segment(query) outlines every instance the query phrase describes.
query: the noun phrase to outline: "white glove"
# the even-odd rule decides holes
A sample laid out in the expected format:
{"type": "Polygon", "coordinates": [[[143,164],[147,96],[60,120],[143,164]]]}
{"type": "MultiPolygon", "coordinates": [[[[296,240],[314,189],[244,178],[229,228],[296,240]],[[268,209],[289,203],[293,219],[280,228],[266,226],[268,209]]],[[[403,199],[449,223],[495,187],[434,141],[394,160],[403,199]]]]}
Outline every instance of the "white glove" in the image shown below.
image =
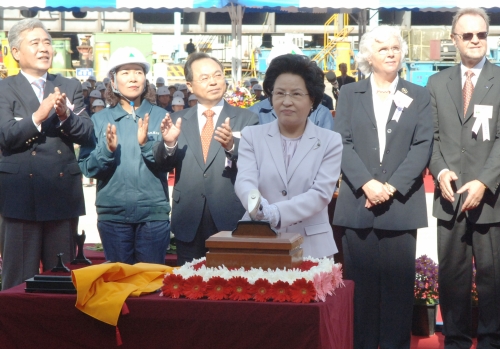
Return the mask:
{"type": "Polygon", "coordinates": [[[261,199],[261,204],[259,209],[256,215],[256,219],[262,221],[267,221],[270,223],[271,227],[275,228],[279,225],[280,221],[280,214],[279,210],[277,206],[273,204],[270,205],[267,200],[263,197],[261,199]]]}

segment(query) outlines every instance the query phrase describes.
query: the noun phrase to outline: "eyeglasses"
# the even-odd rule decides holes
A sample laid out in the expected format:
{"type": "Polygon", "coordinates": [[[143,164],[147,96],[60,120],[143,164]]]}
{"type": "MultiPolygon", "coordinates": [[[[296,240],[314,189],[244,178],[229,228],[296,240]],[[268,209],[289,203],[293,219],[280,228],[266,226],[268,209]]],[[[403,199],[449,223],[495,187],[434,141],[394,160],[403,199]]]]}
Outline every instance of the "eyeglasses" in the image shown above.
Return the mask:
{"type": "Polygon", "coordinates": [[[388,48],[384,48],[378,51],[378,54],[384,56],[388,54],[390,50],[393,54],[397,54],[401,53],[401,48],[399,47],[393,47],[389,49],[388,48]]]}
{"type": "Polygon", "coordinates": [[[473,38],[475,34],[479,40],[484,40],[487,38],[488,32],[479,32],[477,33],[461,33],[463,34],[454,33],[452,34],[459,37],[464,41],[471,41],[473,38]]]}
{"type": "Polygon", "coordinates": [[[219,81],[225,78],[222,72],[216,72],[215,74],[211,75],[202,75],[199,80],[193,80],[201,83],[208,83],[212,77],[214,81],[219,81]]]}
{"type": "Polygon", "coordinates": [[[309,95],[307,93],[297,92],[286,93],[281,91],[273,91],[272,93],[273,97],[277,100],[284,100],[287,95],[293,100],[295,101],[299,101],[303,99],[306,95],[309,95]]]}

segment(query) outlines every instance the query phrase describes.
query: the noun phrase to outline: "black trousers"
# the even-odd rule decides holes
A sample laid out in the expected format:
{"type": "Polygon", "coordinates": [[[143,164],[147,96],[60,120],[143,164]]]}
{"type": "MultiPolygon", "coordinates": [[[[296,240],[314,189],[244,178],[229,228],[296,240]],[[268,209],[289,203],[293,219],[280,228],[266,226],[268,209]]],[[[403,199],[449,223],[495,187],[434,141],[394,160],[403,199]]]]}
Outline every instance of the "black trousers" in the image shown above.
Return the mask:
{"type": "Polygon", "coordinates": [[[468,221],[465,214],[459,213],[450,221],[438,220],[439,294],[439,298],[443,321],[443,333],[445,337],[445,349],[471,348],[472,343],[471,334],[471,302],[472,270],[473,256],[476,269],[476,280],[479,302],[478,349],[495,348],[500,348],[500,223],[492,224],[474,224],[468,221]]]}
{"type": "Polygon", "coordinates": [[[3,249],[2,256],[3,260],[2,279],[2,290],[10,288],[23,283],[26,279],[30,278],[39,273],[40,261],[42,262],[44,271],[50,270],[57,265],[57,253],[63,253],[62,259],[63,263],[67,263],[74,259],[76,248],[75,239],[77,232],[79,218],[74,218],[62,220],[46,221],[41,222],[20,220],[4,217],[2,226],[3,232],[3,249]]]}
{"type": "Polygon", "coordinates": [[[193,241],[187,242],[176,240],[177,254],[177,265],[181,266],[195,259],[201,258],[205,256],[208,250],[205,246],[205,241],[211,236],[219,232],[211,215],[206,199],[202,217],[200,223],[193,241]]]}
{"type": "Polygon", "coordinates": [[[411,341],[411,327],[413,304],[413,294],[415,274],[416,230],[400,231],[394,231],[371,229],[353,229],[345,228],[342,241],[344,255],[345,279],[350,279],[355,282],[354,303],[354,349],[409,349],[411,341]]]}

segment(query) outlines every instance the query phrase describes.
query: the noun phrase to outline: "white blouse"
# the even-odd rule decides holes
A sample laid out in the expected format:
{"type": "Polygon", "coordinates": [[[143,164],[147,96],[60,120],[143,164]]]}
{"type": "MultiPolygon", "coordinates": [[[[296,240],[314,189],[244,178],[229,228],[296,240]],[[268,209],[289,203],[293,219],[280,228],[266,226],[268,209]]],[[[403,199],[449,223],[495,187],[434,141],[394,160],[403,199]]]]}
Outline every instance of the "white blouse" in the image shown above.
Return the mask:
{"type": "Polygon", "coordinates": [[[377,95],[377,90],[380,90],[375,82],[372,74],[370,77],[371,86],[372,90],[372,95],[373,105],[376,122],[378,136],[379,146],[379,154],[380,162],[382,162],[385,150],[386,144],[386,126],[388,122],[390,116],[389,115],[393,100],[394,94],[395,94],[399,78],[397,75],[395,79],[391,84],[389,90],[389,95],[386,99],[382,101],[377,95]]]}

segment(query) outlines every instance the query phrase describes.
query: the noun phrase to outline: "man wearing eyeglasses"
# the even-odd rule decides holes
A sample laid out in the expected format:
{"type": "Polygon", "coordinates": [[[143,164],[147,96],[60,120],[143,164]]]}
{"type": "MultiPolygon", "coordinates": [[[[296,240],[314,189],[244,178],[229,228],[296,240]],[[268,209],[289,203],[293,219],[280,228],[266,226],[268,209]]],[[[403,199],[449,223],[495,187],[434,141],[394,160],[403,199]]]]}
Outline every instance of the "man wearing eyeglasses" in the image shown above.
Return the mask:
{"type": "Polygon", "coordinates": [[[191,92],[198,97],[198,104],[190,108],[174,113],[170,125],[162,125],[163,129],[180,127],[180,135],[169,143],[156,145],[155,156],[159,161],[163,158],[167,158],[167,162],[171,168],[175,168],[175,183],[172,195],[173,199],[171,226],[177,241],[178,266],[206,255],[205,240],[219,231],[233,230],[245,211],[234,191],[233,185],[236,178],[239,140],[241,130],[246,126],[259,124],[257,115],[247,110],[230,106],[223,98],[226,87],[222,65],[218,60],[204,53],[195,52],[190,55],[184,67],[187,86],[191,92]]]}
{"type": "Polygon", "coordinates": [[[445,348],[470,348],[472,344],[470,329],[472,270],[473,259],[477,270],[476,279],[479,301],[478,349],[491,348],[500,348],[500,204],[498,187],[500,182],[500,69],[486,60],[489,19],[484,10],[479,8],[467,8],[459,10],[453,19],[451,37],[460,54],[461,63],[432,76],[428,83],[434,116],[434,148],[429,168],[437,180],[433,213],[438,220],[439,296],[444,326],[445,348]]]}

